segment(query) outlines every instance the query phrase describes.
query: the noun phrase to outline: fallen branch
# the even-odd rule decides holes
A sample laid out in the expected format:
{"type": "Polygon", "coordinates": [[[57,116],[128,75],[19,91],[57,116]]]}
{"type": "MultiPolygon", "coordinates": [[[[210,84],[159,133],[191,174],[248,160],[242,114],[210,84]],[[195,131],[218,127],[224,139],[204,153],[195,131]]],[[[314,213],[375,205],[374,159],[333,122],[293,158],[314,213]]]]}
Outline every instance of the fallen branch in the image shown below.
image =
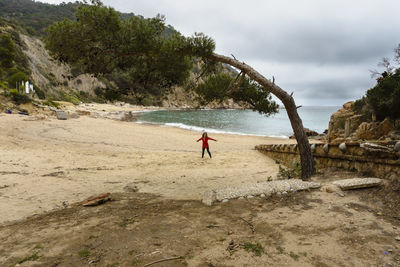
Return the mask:
{"type": "Polygon", "coordinates": [[[143,266],[144,267],[145,267],[161,262],[173,260],[180,259],[184,258],[182,256],[178,256],[178,257],[169,258],[156,261],[149,263],[143,266]]]}
{"type": "Polygon", "coordinates": [[[255,232],[255,228],[253,224],[246,220],[242,218],[239,218],[242,220],[247,223],[250,227],[251,228],[253,235],[255,232]]]}

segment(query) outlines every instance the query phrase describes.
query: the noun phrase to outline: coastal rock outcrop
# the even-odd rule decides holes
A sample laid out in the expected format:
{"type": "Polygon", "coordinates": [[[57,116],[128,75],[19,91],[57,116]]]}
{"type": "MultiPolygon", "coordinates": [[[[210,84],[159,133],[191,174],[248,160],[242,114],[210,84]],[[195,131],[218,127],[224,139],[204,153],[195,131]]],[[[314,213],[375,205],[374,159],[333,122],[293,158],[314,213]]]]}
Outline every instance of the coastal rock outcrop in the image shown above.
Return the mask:
{"type": "Polygon", "coordinates": [[[370,140],[376,140],[382,137],[383,136],[387,135],[392,131],[394,130],[394,126],[392,122],[388,119],[383,120],[385,121],[379,122],[372,122],[368,123],[366,122],[362,122],[359,126],[356,132],[356,137],[357,139],[370,140]]]}
{"type": "Polygon", "coordinates": [[[343,107],[333,114],[331,116],[329,124],[328,135],[327,141],[331,143],[339,144],[345,141],[374,140],[387,141],[394,140],[398,140],[400,136],[396,130],[396,125],[400,125],[400,122],[395,121],[395,122],[387,118],[382,121],[375,121],[372,112],[370,115],[364,114],[357,114],[353,109],[353,102],[348,102],[343,105],[343,107]]]}

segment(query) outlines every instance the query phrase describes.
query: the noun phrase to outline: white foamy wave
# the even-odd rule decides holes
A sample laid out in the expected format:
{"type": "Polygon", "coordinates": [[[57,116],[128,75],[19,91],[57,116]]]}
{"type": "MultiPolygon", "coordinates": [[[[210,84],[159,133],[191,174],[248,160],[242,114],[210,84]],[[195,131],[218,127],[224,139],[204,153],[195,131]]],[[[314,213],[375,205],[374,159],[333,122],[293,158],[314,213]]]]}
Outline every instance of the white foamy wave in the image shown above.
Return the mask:
{"type": "Polygon", "coordinates": [[[160,124],[167,127],[174,127],[197,132],[205,132],[219,134],[223,134],[242,135],[255,136],[279,138],[287,139],[290,137],[284,135],[278,136],[273,136],[261,135],[246,133],[230,131],[219,130],[210,128],[205,128],[196,126],[188,125],[181,123],[167,123],[163,124],[160,124]]]}

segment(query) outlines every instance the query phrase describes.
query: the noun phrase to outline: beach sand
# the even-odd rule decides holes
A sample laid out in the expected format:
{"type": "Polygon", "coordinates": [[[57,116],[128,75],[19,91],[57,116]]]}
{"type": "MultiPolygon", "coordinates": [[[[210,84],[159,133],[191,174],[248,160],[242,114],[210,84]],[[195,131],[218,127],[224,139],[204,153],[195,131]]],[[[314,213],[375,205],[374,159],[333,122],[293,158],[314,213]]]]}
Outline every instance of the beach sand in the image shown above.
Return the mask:
{"type": "MultiPolygon", "coordinates": [[[[208,207],[200,202],[203,192],[217,188],[266,181],[270,176],[274,179],[279,169],[275,161],[254,150],[257,144],[289,143],[295,140],[220,134],[209,135],[219,141],[210,143],[213,158],[201,158],[201,143],[195,143],[201,134],[176,128],[140,124],[101,118],[109,112],[120,112],[106,105],[91,104],[78,107],[70,106],[72,113],[81,108],[91,115],[63,121],[50,117],[0,114],[0,266],[141,266],[160,260],[168,260],[158,266],[400,266],[400,227],[398,205],[388,202],[385,196],[398,195],[390,186],[342,192],[330,184],[334,180],[352,177],[357,173],[329,172],[311,179],[324,185],[319,189],[267,198],[238,199],[208,207]],[[93,195],[109,192],[114,200],[95,207],[73,205],[93,195]],[[123,191],[127,183],[136,183],[139,192],[123,191]]],[[[128,111],[139,111],[140,107],[128,107],[128,111]]]]}
{"type": "MultiPolygon", "coordinates": [[[[83,200],[92,195],[108,192],[121,192],[128,183],[135,182],[141,193],[152,193],[169,199],[188,200],[200,200],[203,192],[216,188],[265,181],[270,176],[275,177],[279,166],[271,159],[254,150],[254,146],[263,143],[286,143],[291,141],[282,139],[222,134],[209,135],[219,141],[210,141],[210,148],[213,158],[209,159],[207,154],[201,159],[201,142],[195,142],[202,134],[181,129],[82,116],[76,119],[60,120],[53,118],[45,120],[36,120],[32,117],[1,114],[0,119],[0,145],[1,151],[0,166],[0,222],[19,220],[27,216],[58,208],[83,200]]],[[[104,106],[96,107],[104,110],[104,106]]]]}

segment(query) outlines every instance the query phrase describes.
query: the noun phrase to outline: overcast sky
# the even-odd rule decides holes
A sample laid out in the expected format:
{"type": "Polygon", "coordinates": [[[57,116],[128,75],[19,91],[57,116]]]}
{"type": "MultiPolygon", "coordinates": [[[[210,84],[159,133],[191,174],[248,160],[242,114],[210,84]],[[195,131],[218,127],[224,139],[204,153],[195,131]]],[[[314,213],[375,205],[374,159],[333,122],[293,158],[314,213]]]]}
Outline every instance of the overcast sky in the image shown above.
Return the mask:
{"type": "MultiPolygon", "coordinates": [[[[341,105],[345,102],[359,98],[376,83],[371,77],[369,70],[377,68],[377,64],[383,56],[393,58],[393,50],[400,42],[400,0],[249,0],[245,1],[231,0],[103,0],[104,3],[122,12],[132,12],[149,18],[161,14],[166,15],[167,23],[173,26],[184,35],[191,35],[195,32],[202,32],[213,38],[217,45],[216,52],[228,56],[232,54],[238,59],[250,65],[267,78],[274,76],[278,85],[289,92],[293,91],[297,105],[341,105]]],[[[57,0],[41,0],[42,2],[55,3],[64,2],[57,0]]]]}

